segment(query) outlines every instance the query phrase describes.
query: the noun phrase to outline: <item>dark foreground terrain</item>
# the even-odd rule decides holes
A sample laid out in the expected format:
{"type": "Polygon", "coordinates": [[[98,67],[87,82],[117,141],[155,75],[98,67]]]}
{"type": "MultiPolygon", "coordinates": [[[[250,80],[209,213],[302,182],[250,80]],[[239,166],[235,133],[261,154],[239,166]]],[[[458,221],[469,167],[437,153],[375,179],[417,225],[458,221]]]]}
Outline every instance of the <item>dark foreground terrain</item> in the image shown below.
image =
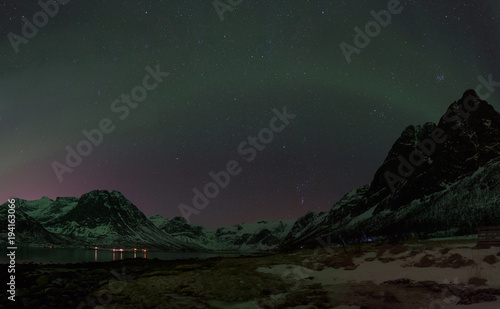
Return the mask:
{"type": "MultiPolygon", "coordinates": [[[[289,308],[302,309],[327,308],[500,308],[500,248],[476,248],[473,240],[445,240],[441,241],[411,241],[404,244],[366,244],[361,247],[329,248],[272,254],[253,257],[197,259],[169,261],[140,259],[127,259],[122,261],[56,265],[19,264],[16,269],[16,297],[15,308],[232,308],[244,309],[261,308],[289,308]]],[[[2,303],[7,296],[2,288],[2,303]]]]}

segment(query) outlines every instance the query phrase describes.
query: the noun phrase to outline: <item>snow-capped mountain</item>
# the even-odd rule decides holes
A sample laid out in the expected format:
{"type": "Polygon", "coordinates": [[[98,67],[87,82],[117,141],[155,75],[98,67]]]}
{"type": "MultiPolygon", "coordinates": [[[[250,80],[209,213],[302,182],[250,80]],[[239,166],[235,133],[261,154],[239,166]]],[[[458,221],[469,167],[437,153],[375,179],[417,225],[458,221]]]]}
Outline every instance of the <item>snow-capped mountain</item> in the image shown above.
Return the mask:
{"type": "Polygon", "coordinates": [[[279,244],[289,232],[295,220],[275,221],[262,220],[254,223],[243,223],[228,227],[221,227],[217,229],[209,229],[199,226],[190,225],[183,217],[178,217],[165,219],[158,215],[148,217],[158,228],[172,236],[186,243],[190,243],[195,244],[208,250],[225,251],[250,251],[265,250],[277,247],[279,244]]]}
{"type": "Polygon", "coordinates": [[[75,197],[57,197],[55,201],[49,198],[44,196],[40,200],[30,201],[22,200],[20,205],[17,207],[32,217],[37,219],[37,221],[43,224],[48,224],[57,218],[65,214],[75,207],[78,203],[79,198],[75,197]]]}
{"type": "MultiPolygon", "coordinates": [[[[190,225],[184,218],[180,217],[165,219],[159,215],[148,218],[119,192],[115,191],[95,190],[78,197],[59,197],[53,200],[45,196],[39,200],[29,201],[20,199],[16,201],[16,210],[21,214],[19,219],[24,219],[31,224],[33,232],[27,232],[26,239],[32,239],[34,244],[62,244],[65,239],[67,246],[89,246],[130,248],[135,247],[146,247],[155,249],[184,251],[188,250],[207,251],[213,250],[220,251],[249,251],[264,250],[276,247],[289,232],[295,220],[279,221],[270,221],[262,220],[252,224],[245,223],[229,227],[223,227],[216,229],[209,229],[199,226],[190,225]]],[[[18,229],[21,234],[28,230],[18,229]]]]}
{"type": "MultiPolygon", "coordinates": [[[[111,247],[145,247],[182,251],[189,250],[246,251],[265,250],[279,245],[283,248],[316,247],[321,243],[317,239],[329,237],[333,242],[354,240],[363,237],[383,237],[387,238],[445,236],[476,233],[476,228],[481,225],[500,225],[500,115],[485,101],[481,100],[473,90],[467,90],[459,101],[452,103],[439,122],[407,127],[394,144],[370,184],[357,188],[348,193],[327,212],[321,213],[310,212],[297,220],[275,221],[261,221],[211,229],[191,225],[182,217],[165,219],[158,215],[148,218],[118,191],[92,191],[79,197],[65,197],[54,200],[45,197],[37,201],[17,200],[18,222],[26,222],[25,233],[19,228],[20,238],[45,243],[72,238],[92,246],[111,247]]],[[[0,224],[3,234],[7,227],[0,224]]]]}
{"type": "MultiPolygon", "coordinates": [[[[28,215],[23,211],[17,208],[17,205],[21,204],[22,200],[16,199],[15,220],[15,227],[13,231],[15,234],[15,245],[24,245],[37,244],[41,246],[46,246],[55,244],[60,245],[64,245],[72,241],[71,237],[52,233],[47,230],[36,220],[28,215]]],[[[6,245],[8,238],[8,220],[7,222],[8,211],[7,213],[9,203],[0,204],[0,236],[1,234],[0,242],[6,245]]]]}
{"type": "Polygon", "coordinates": [[[301,246],[318,247],[318,238],[330,237],[335,242],[363,237],[382,236],[392,238],[415,236],[447,236],[477,233],[476,228],[481,225],[500,225],[500,115],[485,101],[481,100],[473,90],[467,90],[459,101],[452,103],[437,125],[433,123],[427,123],[422,126],[408,126],[392,147],[383,163],[376,173],[372,182],[349,192],[326,213],[310,213],[298,219],[282,244],[284,248],[295,248],[301,246]]]}
{"type": "Polygon", "coordinates": [[[150,222],[140,210],[117,191],[94,190],[83,195],[79,198],[58,198],[54,201],[45,197],[37,201],[22,201],[18,207],[41,223],[45,229],[53,233],[71,236],[77,239],[82,239],[91,246],[110,247],[144,247],[168,250],[199,250],[196,246],[185,244],[163,232],[150,222]]]}

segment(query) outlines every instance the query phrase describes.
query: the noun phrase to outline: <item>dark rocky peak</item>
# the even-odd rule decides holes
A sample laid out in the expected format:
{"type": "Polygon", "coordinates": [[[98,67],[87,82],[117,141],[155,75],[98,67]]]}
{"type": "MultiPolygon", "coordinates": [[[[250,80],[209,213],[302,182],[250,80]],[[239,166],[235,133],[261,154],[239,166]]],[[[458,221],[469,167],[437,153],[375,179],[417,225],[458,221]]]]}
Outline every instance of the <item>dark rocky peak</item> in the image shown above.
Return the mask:
{"type": "Polygon", "coordinates": [[[481,100],[477,93],[474,90],[470,89],[465,91],[461,99],[452,103],[441,118],[439,122],[438,126],[450,132],[459,129],[468,128],[474,130],[480,130],[484,123],[484,120],[492,121],[498,125],[500,120],[500,114],[489,104],[485,101],[481,100]]]}
{"type": "Polygon", "coordinates": [[[372,204],[377,203],[389,197],[390,208],[394,209],[410,201],[415,195],[414,190],[424,194],[429,194],[441,190],[443,186],[472,173],[485,164],[500,155],[500,115],[485,101],[481,100],[474,90],[466,90],[461,99],[451,104],[439,121],[438,125],[429,122],[421,126],[408,126],[394,144],[383,163],[375,174],[365,201],[372,204]]]}
{"type": "Polygon", "coordinates": [[[101,209],[106,208],[121,208],[126,207],[131,205],[130,201],[125,198],[120,192],[116,191],[110,192],[106,190],[93,190],[93,191],[83,194],[80,198],[78,202],[78,207],[86,207],[91,209],[97,207],[101,209]]]}

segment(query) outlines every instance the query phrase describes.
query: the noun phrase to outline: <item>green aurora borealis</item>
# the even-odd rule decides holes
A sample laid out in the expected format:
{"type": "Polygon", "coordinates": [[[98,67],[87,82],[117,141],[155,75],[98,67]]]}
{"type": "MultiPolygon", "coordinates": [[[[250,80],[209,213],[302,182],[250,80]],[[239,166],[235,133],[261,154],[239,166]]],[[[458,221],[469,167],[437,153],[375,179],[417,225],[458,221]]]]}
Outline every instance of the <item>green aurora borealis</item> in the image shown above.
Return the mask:
{"type": "MultiPolygon", "coordinates": [[[[369,183],[393,143],[407,126],[438,121],[448,106],[466,90],[479,85],[478,76],[500,80],[498,53],[500,41],[500,2],[489,1],[401,1],[402,13],[392,16],[392,21],[348,64],[339,47],[340,42],[353,43],[354,27],[362,28],[373,19],[369,11],[386,9],[388,1],[244,1],[221,21],[210,1],[70,1],[26,44],[21,44],[16,55],[7,36],[11,32],[21,35],[22,15],[29,19],[41,8],[33,1],[6,1],[1,4],[0,73],[0,200],[15,196],[26,199],[80,195],[94,189],[119,190],[147,215],[159,213],[166,217],[179,216],[179,203],[191,203],[193,189],[210,181],[209,172],[221,170],[229,160],[241,161],[243,171],[198,215],[190,217],[192,223],[212,227],[266,219],[288,219],[304,215],[308,210],[328,211],[337,200],[354,187],[369,183]],[[97,128],[100,120],[108,116],[116,127],[72,173],[64,174],[64,181],[59,182],[51,166],[52,161],[64,163],[66,144],[75,147],[84,137],[80,131],[97,128]],[[297,116],[251,163],[245,163],[236,151],[240,143],[269,124],[273,108],[281,110],[285,106],[297,116]],[[157,66],[170,74],[126,119],[121,120],[110,109],[111,102],[142,82],[146,66],[157,66]]],[[[499,97],[496,91],[486,100],[499,110],[499,97]]]]}

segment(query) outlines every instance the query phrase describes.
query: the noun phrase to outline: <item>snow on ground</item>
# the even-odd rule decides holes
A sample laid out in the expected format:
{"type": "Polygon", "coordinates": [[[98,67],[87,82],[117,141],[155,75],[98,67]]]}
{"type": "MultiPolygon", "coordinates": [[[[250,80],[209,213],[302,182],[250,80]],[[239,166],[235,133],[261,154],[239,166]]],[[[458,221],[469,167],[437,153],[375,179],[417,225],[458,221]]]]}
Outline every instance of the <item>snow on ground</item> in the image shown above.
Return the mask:
{"type": "MultiPolygon", "coordinates": [[[[270,267],[259,267],[257,270],[261,272],[281,275],[286,272],[300,274],[308,274],[308,277],[314,277],[312,283],[331,284],[336,284],[349,283],[355,281],[371,281],[376,284],[380,284],[386,281],[407,278],[411,280],[420,281],[428,280],[443,283],[446,281],[452,282],[457,279],[461,282],[466,282],[475,270],[475,266],[465,266],[457,269],[453,268],[429,267],[409,267],[426,255],[438,257],[442,255],[438,251],[430,250],[427,250],[413,257],[403,260],[397,260],[385,263],[378,260],[368,262],[364,260],[374,254],[364,255],[363,257],[354,259],[354,264],[359,265],[356,269],[348,271],[341,268],[326,268],[322,270],[314,270],[301,266],[296,265],[282,264],[270,267]]],[[[482,277],[487,279],[488,285],[500,288],[500,263],[490,265],[486,263],[481,263],[481,269],[482,277]]],[[[457,253],[473,260],[477,259],[477,255],[489,255],[498,253],[498,249],[489,249],[481,250],[478,254],[466,249],[454,249],[449,251],[448,254],[452,254],[457,253]]],[[[388,257],[387,254],[381,257],[388,257]]],[[[392,256],[394,259],[398,256],[392,256]]]]}
{"type": "MultiPolygon", "coordinates": [[[[304,267],[304,265],[280,264],[269,267],[259,267],[256,271],[281,276],[285,274],[295,274],[295,279],[310,284],[320,283],[325,289],[333,290],[343,286],[354,285],[363,285],[363,289],[370,290],[368,282],[381,286],[384,282],[405,279],[417,282],[428,281],[433,281],[439,284],[455,284],[471,288],[500,288],[500,248],[494,247],[487,249],[474,248],[476,243],[465,238],[460,242],[454,242],[458,239],[448,239],[449,243],[444,243],[442,239],[431,241],[419,245],[425,248],[406,247],[410,250],[391,254],[389,249],[382,254],[372,251],[353,258],[352,262],[355,266],[349,269],[341,267],[329,267],[314,269],[318,267],[304,267]],[[475,287],[467,283],[471,277],[478,277],[486,280],[486,286],[475,287]],[[496,263],[491,264],[482,260],[488,256],[496,256],[496,263]],[[418,264],[428,260],[436,265],[424,266],[418,264]],[[435,247],[429,246],[435,243],[435,247]],[[464,265],[473,262],[473,264],[464,265]]],[[[455,305],[459,299],[449,299],[445,297],[430,298],[425,301],[430,304],[426,308],[443,308],[437,305],[432,307],[432,303],[438,303],[447,308],[475,308],[482,309],[491,308],[500,309],[500,297],[494,302],[466,305],[455,305]]],[[[403,308],[420,308],[409,305],[403,308]]]]}
{"type": "MultiPolygon", "coordinates": [[[[98,308],[103,309],[127,308],[131,306],[138,308],[154,308],[257,309],[261,308],[276,309],[309,309],[318,308],[351,309],[367,308],[384,309],[434,309],[438,308],[473,309],[500,309],[500,248],[480,249],[475,247],[475,241],[466,239],[441,240],[423,241],[414,240],[404,244],[363,244],[361,250],[354,245],[346,247],[347,254],[342,247],[323,248],[316,250],[301,250],[290,253],[281,252],[262,256],[169,261],[128,261],[127,273],[133,274],[134,278],[126,282],[121,291],[113,294],[113,302],[98,308]],[[468,305],[458,305],[459,301],[468,305]]],[[[95,297],[102,294],[109,285],[99,283],[89,295],[95,297]]],[[[31,289],[23,295],[31,295],[41,289],[34,283],[31,289]]],[[[75,282],[85,282],[86,277],[76,278],[75,282]]],[[[87,276],[88,271],[80,271],[81,276],[87,276]]]]}

